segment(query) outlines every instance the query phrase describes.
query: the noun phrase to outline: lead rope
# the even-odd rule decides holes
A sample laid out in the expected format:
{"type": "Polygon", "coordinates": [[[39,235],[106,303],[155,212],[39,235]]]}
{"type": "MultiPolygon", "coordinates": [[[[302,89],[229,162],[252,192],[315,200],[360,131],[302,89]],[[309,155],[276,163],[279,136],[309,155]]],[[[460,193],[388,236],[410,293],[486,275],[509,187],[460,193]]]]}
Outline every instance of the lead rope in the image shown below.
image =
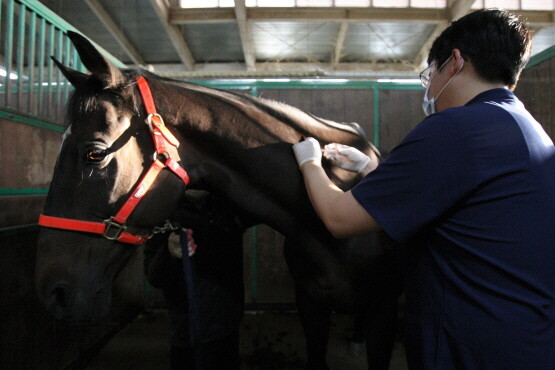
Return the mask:
{"type": "Polygon", "coordinates": [[[189,342],[193,353],[195,366],[195,370],[201,370],[202,366],[199,348],[200,344],[199,313],[195,291],[194,282],[194,266],[189,256],[188,243],[188,235],[183,228],[179,228],[180,242],[181,243],[182,255],[183,275],[186,289],[188,313],[189,342]]]}

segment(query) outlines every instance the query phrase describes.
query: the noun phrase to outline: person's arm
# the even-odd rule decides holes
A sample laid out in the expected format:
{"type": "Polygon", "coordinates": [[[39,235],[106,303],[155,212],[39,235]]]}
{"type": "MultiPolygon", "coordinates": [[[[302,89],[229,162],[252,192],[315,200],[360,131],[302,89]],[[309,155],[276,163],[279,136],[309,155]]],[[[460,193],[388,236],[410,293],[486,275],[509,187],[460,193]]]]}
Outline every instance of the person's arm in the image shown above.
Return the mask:
{"type": "Polygon", "coordinates": [[[364,234],[368,232],[378,230],[379,226],[375,220],[356,200],[353,196],[350,191],[345,192],[336,186],[328,177],[321,165],[321,150],[317,141],[310,138],[302,142],[295,144],[293,148],[311,201],[316,212],[332,235],[338,238],[345,238],[364,234]]]}
{"type": "Polygon", "coordinates": [[[168,234],[159,234],[156,235],[145,243],[144,256],[144,261],[145,275],[148,282],[155,288],[162,289],[175,285],[176,279],[180,277],[180,264],[170,253],[168,249],[168,234]]]}

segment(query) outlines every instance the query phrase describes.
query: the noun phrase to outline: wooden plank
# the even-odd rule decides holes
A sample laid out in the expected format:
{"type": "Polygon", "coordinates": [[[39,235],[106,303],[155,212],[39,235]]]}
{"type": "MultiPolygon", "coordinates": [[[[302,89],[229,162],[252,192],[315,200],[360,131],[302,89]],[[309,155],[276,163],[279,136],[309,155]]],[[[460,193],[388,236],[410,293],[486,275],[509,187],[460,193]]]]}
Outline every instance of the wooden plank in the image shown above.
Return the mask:
{"type": "Polygon", "coordinates": [[[385,153],[390,152],[412,128],[416,126],[425,116],[421,108],[422,97],[423,91],[417,90],[380,90],[380,149],[385,153]]]}

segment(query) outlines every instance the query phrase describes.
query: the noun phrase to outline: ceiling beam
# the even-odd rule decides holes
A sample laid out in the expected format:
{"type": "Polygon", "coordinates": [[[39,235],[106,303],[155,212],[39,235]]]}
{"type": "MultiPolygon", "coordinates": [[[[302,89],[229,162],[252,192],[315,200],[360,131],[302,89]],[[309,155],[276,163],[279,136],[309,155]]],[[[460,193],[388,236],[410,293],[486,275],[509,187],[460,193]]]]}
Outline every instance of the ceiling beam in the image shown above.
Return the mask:
{"type": "Polygon", "coordinates": [[[366,63],[339,63],[335,66],[329,63],[277,62],[257,63],[256,71],[246,71],[244,67],[238,66],[237,63],[216,63],[218,66],[209,66],[201,63],[197,65],[194,71],[183,71],[180,64],[156,64],[153,66],[156,73],[161,76],[177,78],[190,78],[194,77],[213,78],[217,78],[262,77],[266,76],[281,77],[289,77],[305,75],[318,75],[322,76],[327,75],[333,76],[342,74],[356,76],[373,76],[377,78],[392,76],[403,76],[403,78],[418,78],[411,65],[404,63],[376,63],[372,62],[366,63]]]}
{"type": "MultiPolygon", "coordinates": [[[[337,22],[381,21],[402,21],[434,23],[440,22],[446,18],[446,9],[402,8],[350,8],[328,7],[324,8],[316,7],[281,7],[277,8],[259,7],[247,7],[246,11],[248,19],[252,21],[292,21],[337,22]]],[[[170,15],[170,23],[174,24],[197,23],[231,22],[235,20],[233,8],[173,8],[170,15]]]]}
{"type": "MultiPolygon", "coordinates": [[[[365,22],[369,21],[382,22],[401,22],[439,24],[451,21],[452,15],[463,14],[463,10],[468,2],[473,0],[465,0],[454,3],[450,8],[378,8],[374,7],[362,8],[353,8],[331,7],[326,8],[314,7],[281,7],[277,8],[255,7],[246,7],[247,18],[251,21],[282,21],[315,22],[365,22]]],[[[172,8],[169,17],[169,23],[174,25],[196,23],[236,22],[236,16],[233,8],[172,8]]],[[[554,12],[549,10],[514,10],[513,12],[527,20],[530,25],[547,26],[555,24],[554,12]]]]}
{"type": "Polygon", "coordinates": [[[448,14],[449,16],[448,21],[451,22],[460,18],[465,15],[470,11],[473,4],[476,0],[450,0],[449,2],[450,4],[448,8],[448,14]]]}
{"type": "Polygon", "coordinates": [[[423,69],[427,60],[428,54],[431,47],[436,38],[446,29],[449,23],[467,14],[475,0],[453,0],[447,10],[448,15],[449,13],[449,18],[443,22],[439,23],[423,44],[414,61],[415,70],[423,69]]]}
{"type": "Polygon", "coordinates": [[[234,10],[237,23],[242,44],[243,51],[245,63],[248,71],[254,71],[256,67],[255,66],[256,59],[255,54],[254,47],[252,39],[252,35],[249,23],[247,19],[247,13],[245,4],[245,0],[235,0],[235,5],[234,10]]]}
{"type": "Polygon", "coordinates": [[[163,27],[166,33],[170,39],[179,57],[187,70],[194,70],[195,66],[195,61],[191,51],[187,43],[184,38],[180,27],[174,24],[170,24],[168,20],[171,13],[169,5],[163,0],[149,0],[163,27]]]}
{"type": "Polygon", "coordinates": [[[348,22],[341,22],[340,26],[332,57],[332,66],[337,66],[342,56],[342,51],[348,27],[348,22]]]}
{"type": "Polygon", "coordinates": [[[118,43],[134,64],[140,65],[144,65],[145,62],[141,55],[117,25],[113,19],[102,5],[99,0],[85,0],[86,3],[118,43]]]}

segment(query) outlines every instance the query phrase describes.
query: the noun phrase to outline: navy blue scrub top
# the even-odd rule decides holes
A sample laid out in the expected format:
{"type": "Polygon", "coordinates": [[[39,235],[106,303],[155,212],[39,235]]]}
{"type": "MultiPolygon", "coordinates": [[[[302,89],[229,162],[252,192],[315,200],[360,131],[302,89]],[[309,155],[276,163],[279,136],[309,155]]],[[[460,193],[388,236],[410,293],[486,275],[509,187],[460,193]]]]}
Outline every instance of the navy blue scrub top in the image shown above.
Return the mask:
{"type": "Polygon", "coordinates": [[[419,252],[408,278],[405,332],[409,367],[413,369],[477,369],[544,370],[555,369],[555,152],[552,141],[513,93],[505,89],[493,89],[480,94],[464,106],[448,109],[427,117],[392,151],[389,158],[352,189],[353,196],[394,240],[407,243],[409,250],[419,252]]]}

